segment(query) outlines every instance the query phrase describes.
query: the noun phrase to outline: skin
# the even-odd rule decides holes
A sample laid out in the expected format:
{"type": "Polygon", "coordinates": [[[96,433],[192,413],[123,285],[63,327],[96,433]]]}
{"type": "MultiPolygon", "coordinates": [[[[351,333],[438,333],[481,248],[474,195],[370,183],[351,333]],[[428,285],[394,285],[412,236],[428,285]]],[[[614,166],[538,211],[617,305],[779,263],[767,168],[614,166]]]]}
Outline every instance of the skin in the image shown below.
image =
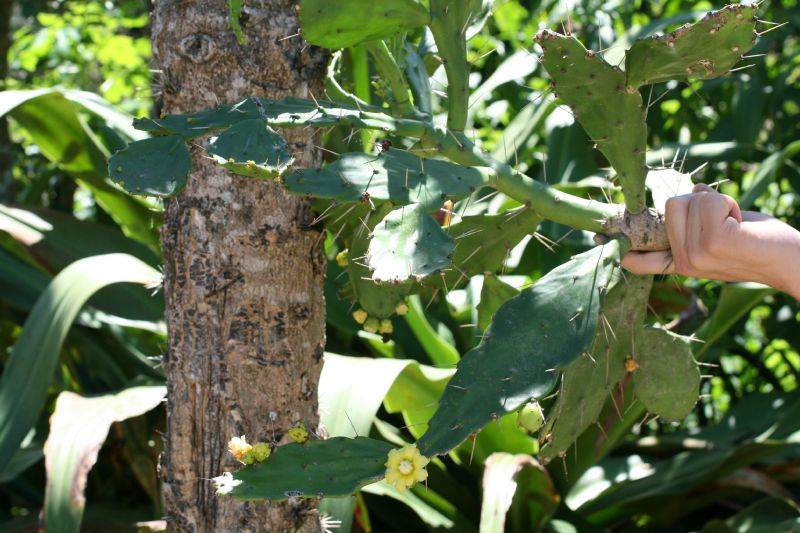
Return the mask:
{"type": "Polygon", "coordinates": [[[675,274],[728,281],[751,281],[768,285],[800,299],[800,232],[775,218],[759,213],[746,211],[742,212],[733,198],[717,192],[704,184],[697,184],[691,194],[671,198],[666,204],[665,218],[671,250],[662,252],[630,252],[623,258],[622,266],[637,274],[675,274]]]}

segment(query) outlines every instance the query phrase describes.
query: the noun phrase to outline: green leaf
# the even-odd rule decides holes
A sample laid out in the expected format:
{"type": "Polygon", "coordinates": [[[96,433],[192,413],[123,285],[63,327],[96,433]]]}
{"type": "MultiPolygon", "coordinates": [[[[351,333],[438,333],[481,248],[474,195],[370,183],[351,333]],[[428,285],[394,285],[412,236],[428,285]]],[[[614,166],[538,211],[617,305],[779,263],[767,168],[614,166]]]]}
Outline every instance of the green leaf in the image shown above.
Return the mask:
{"type": "Polygon", "coordinates": [[[287,146],[285,140],[264,122],[261,118],[244,120],[236,123],[212,139],[207,146],[207,151],[224,167],[238,174],[263,179],[270,179],[278,176],[295,160],[286,150],[287,146]]]}
{"type": "Polygon", "coordinates": [[[454,249],[453,239],[444,232],[438,222],[418,203],[392,210],[372,231],[366,262],[372,273],[372,279],[378,282],[400,283],[412,277],[419,281],[425,277],[441,271],[451,265],[454,249]]]}
{"type": "Polygon", "coordinates": [[[41,296],[27,318],[0,379],[0,411],[7,414],[0,419],[0,470],[1,472],[30,429],[36,422],[47,397],[48,389],[53,377],[62,343],[75,317],[89,297],[101,288],[114,283],[128,282],[145,284],[159,278],[158,272],[134,257],[123,254],[109,254],[82,259],[65,268],[53,281],[41,296]]]}
{"type": "Polygon", "coordinates": [[[431,420],[427,431],[419,441],[420,451],[427,456],[438,455],[452,449],[490,421],[516,410],[531,398],[541,398],[550,391],[556,380],[557,370],[564,367],[589,348],[594,335],[602,299],[611,282],[620,254],[619,244],[615,241],[577,256],[571,261],[553,270],[500,308],[495,315],[495,320],[485,333],[479,345],[464,356],[440,401],[438,410],[431,420]]]}
{"type": "Polygon", "coordinates": [[[309,43],[328,48],[346,48],[363,42],[391,37],[427,24],[429,20],[429,15],[426,9],[414,0],[385,0],[378,2],[371,0],[339,0],[335,3],[324,0],[300,0],[300,22],[303,38],[309,43]]]}
{"type": "Polygon", "coordinates": [[[50,420],[50,431],[45,447],[45,461],[47,473],[47,486],[44,521],[48,532],[61,533],[79,532],[85,503],[84,490],[89,472],[96,461],[98,453],[107,435],[112,423],[140,415],[158,406],[166,395],[166,386],[142,386],[127,389],[118,393],[88,398],[69,392],[62,392],[57,399],[55,410],[50,420]]]}
{"type": "Polygon", "coordinates": [[[287,188],[292,193],[351,202],[373,200],[391,200],[398,204],[418,203],[430,210],[439,208],[446,199],[463,197],[490,182],[492,172],[487,169],[466,167],[442,160],[422,158],[401,149],[392,148],[376,156],[363,153],[345,153],[338,160],[322,168],[300,169],[285,176],[284,181],[287,188]]]}
{"type": "Polygon", "coordinates": [[[530,505],[530,515],[526,514],[526,518],[536,517],[536,523],[527,522],[526,526],[532,531],[539,531],[554,513],[558,505],[559,496],[546,469],[530,456],[523,454],[514,455],[501,452],[493,454],[486,460],[482,483],[483,495],[481,508],[480,533],[501,533],[505,531],[506,516],[517,491],[525,494],[515,496],[530,505]],[[520,487],[516,479],[524,469],[533,475],[520,487]]]}
{"type": "Polygon", "coordinates": [[[727,73],[755,43],[755,5],[733,4],[709,13],[700,22],[684,26],[665,35],[655,36],[637,41],[626,54],[625,64],[627,77],[627,85],[637,88],[644,84],[651,84],[672,80],[684,80],[688,78],[708,79],[718,77],[727,73]]]}
{"type": "Polygon", "coordinates": [[[778,175],[778,171],[782,168],[785,162],[793,157],[800,152],[800,139],[787,145],[784,149],[769,156],[761,163],[750,185],[738,201],[740,206],[744,210],[750,208],[758,197],[767,189],[768,185],[774,181],[778,175]]]}
{"type": "Polygon", "coordinates": [[[519,294],[520,291],[502,281],[497,277],[490,274],[484,276],[480,296],[480,302],[477,306],[478,320],[478,328],[483,331],[487,330],[491,323],[497,310],[509,299],[519,294]]]}
{"type": "Polygon", "coordinates": [[[424,309],[419,296],[415,294],[407,297],[408,312],[404,318],[419,342],[432,362],[437,365],[446,366],[454,365],[460,360],[460,355],[457,349],[445,339],[440,336],[430,323],[425,315],[424,309]]]}
{"type": "Polygon", "coordinates": [[[182,136],[168,135],[143,140],[131,144],[111,157],[108,166],[111,179],[131,194],[169,197],[178,193],[186,186],[187,176],[192,167],[191,157],[182,136]]]}
{"type": "Polygon", "coordinates": [[[292,443],[278,447],[267,460],[261,463],[245,467],[233,473],[228,485],[232,487],[231,495],[237,499],[281,501],[291,497],[346,496],[355,492],[358,488],[382,478],[386,470],[385,463],[393,445],[364,437],[353,438],[336,437],[326,440],[313,440],[303,444],[292,443]]]}
{"type": "Polygon", "coordinates": [[[407,366],[398,376],[384,399],[384,405],[388,413],[401,413],[408,427],[409,432],[418,439],[425,432],[425,425],[434,413],[436,401],[441,395],[448,381],[456,371],[451,368],[440,368],[416,364],[407,366]]]}

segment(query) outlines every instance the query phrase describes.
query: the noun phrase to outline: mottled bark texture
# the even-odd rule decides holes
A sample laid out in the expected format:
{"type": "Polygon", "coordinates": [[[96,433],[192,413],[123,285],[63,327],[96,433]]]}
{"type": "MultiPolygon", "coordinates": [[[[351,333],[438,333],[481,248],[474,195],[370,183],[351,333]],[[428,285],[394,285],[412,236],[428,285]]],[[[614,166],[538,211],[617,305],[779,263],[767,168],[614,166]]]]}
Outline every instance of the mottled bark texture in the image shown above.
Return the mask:
{"type": "MultiPolygon", "coordinates": [[[[318,515],[309,501],[271,505],[217,497],[209,479],[239,466],[225,449],[231,436],[246,435],[248,440],[285,440],[285,431],[298,421],[315,428],[318,420],[316,393],[324,345],[324,302],[322,289],[325,269],[320,232],[307,226],[313,218],[308,201],[287,195],[278,184],[237,177],[211,165],[197,148],[187,190],[166,203],[162,242],[164,257],[164,286],[169,334],[165,365],[168,378],[168,412],[166,448],[161,465],[169,531],[194,532],[318,531],[318,515]]],[[[287,0],[246,0],[241,21],[247,44],[238,43],[230,25],[226,0],[156,0],[152,22],[155,68],[160,70],[164,114],[185,113],[257,95],[275,98],[291,95],[321,94],[325,57],[322,51],[308,47],[298,38],[283,39],[298,32],[296,2],[287,0]]],[[[301,166],[319,164],[310,130],[296,129],[284,133],[301,166]]]]}

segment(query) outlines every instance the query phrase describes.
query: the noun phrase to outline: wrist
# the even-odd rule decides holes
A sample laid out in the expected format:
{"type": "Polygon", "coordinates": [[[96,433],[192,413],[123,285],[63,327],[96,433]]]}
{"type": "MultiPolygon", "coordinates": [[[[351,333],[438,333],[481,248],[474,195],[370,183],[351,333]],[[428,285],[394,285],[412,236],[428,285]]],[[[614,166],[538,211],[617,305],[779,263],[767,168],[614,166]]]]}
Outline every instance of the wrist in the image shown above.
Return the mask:
{"type": "Polygon", "coordinates": [[[800,238],[800,232],[794,230],[792,237],[793,237],[787,245],[789,253],[788,261],[780,266],[783,274],[781,286],[776,285],[777,288],[789,294],[800,301],[800,267],[800,238]]]}

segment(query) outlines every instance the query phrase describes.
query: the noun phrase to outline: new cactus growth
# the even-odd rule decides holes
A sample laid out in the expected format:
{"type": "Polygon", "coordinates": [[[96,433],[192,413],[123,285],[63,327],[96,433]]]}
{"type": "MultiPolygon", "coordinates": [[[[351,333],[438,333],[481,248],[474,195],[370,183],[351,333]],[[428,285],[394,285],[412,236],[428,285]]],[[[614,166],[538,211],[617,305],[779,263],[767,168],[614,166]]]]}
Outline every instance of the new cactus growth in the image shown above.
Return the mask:
{"type": "MultiPolygon", "coordinates": [[[[646,205],[647,108],[639,90],[647,84],[691,78],[705,79],[725,74],[754,43],[755,6],[731,5],[666,35],[638,40],[626,54],[624,70],[605,61],[601,53],[588,50],[574,36],[542,31],[535,37],[543,52],[541,59],[560,101],[568,105],[595,145],[612,166],[625,197],[625,206],[570,195],[533,179],[508,164],[510,157],[492,158],[464,133],[469,117],[467,42],[472,27],[479,26],[492,4],[487,0],[430,0],[426,3],[409,0],[301,0],[302,35],[311,43],[334,48],[363,43],[375,61],[384,103],[374,107],[348,93],[336,79],[339,55],[328,70],[329,100],[290,98],[277,101],[255,98],[190,114],[137,120],[135,126],[154,135],[115,154],[108,165],[111,178],[133,194],[168,196],[181,192],[192,165],[186,143],[194,138],[214,135],[205,150],[221,165],[244,176],[277,179],[293,194],[313,197],[321,213],[317,221],[336,240],[336,262],[348,275],[339,293],[355,300],[351,317],[367,332],[389,337],[395,331],[391,316],[408,313],[407,295],[455,288],[477,274],[485,274],[478,314],[481,342],[463,356],[428,424],[410,429],[419,442],[402,449],[369,438],[312,440],[297,427],[288,434],[298,442],[272,449],[231,441],[235,458],[257,463],[215,479],[220,491],[238,498],[279,500],[291,497],[344,496],[384,476],[401,491],[426,478],[428,458],[449,452],[497,418],[519,410],[519,423],[529,431],[539,430],[544,460],[562,455],[598,418],[613,388],[632,381],[637,399],[663,420],[678,420],[689,414],[697,399],[700,375],[685,341],[660,330],[642,329],[651,279],[621,274],[618,265],[624,250],[667,250],[669,244],[661,215],[646,205]],[[573,258],[520,292],[495,277],[510,251],[545,219],[618,238],[573,258]],[[376,154],[346,152],[322,168],[294,169],[285,143],[272,127],[331,127],[378,131],[376,154]],[[426,65],[428,61],[441,62],[447,77],[447,126],[432,116],[435,109],[426,65]],[[485,187],[504,193],[516,207],[494,214],[466,214],[467,208],[485,187]],[[427,25],[435,41],[435,56],[415,47],[408,36],[427,25]],[[538,402],[560,382],[559,393],[545,423],[538,402]],[[443,225],[433,217],[443,207],[447,212],[443,225]]],[[[415,297],[412,318],[424,313],[415,297]]]]}

